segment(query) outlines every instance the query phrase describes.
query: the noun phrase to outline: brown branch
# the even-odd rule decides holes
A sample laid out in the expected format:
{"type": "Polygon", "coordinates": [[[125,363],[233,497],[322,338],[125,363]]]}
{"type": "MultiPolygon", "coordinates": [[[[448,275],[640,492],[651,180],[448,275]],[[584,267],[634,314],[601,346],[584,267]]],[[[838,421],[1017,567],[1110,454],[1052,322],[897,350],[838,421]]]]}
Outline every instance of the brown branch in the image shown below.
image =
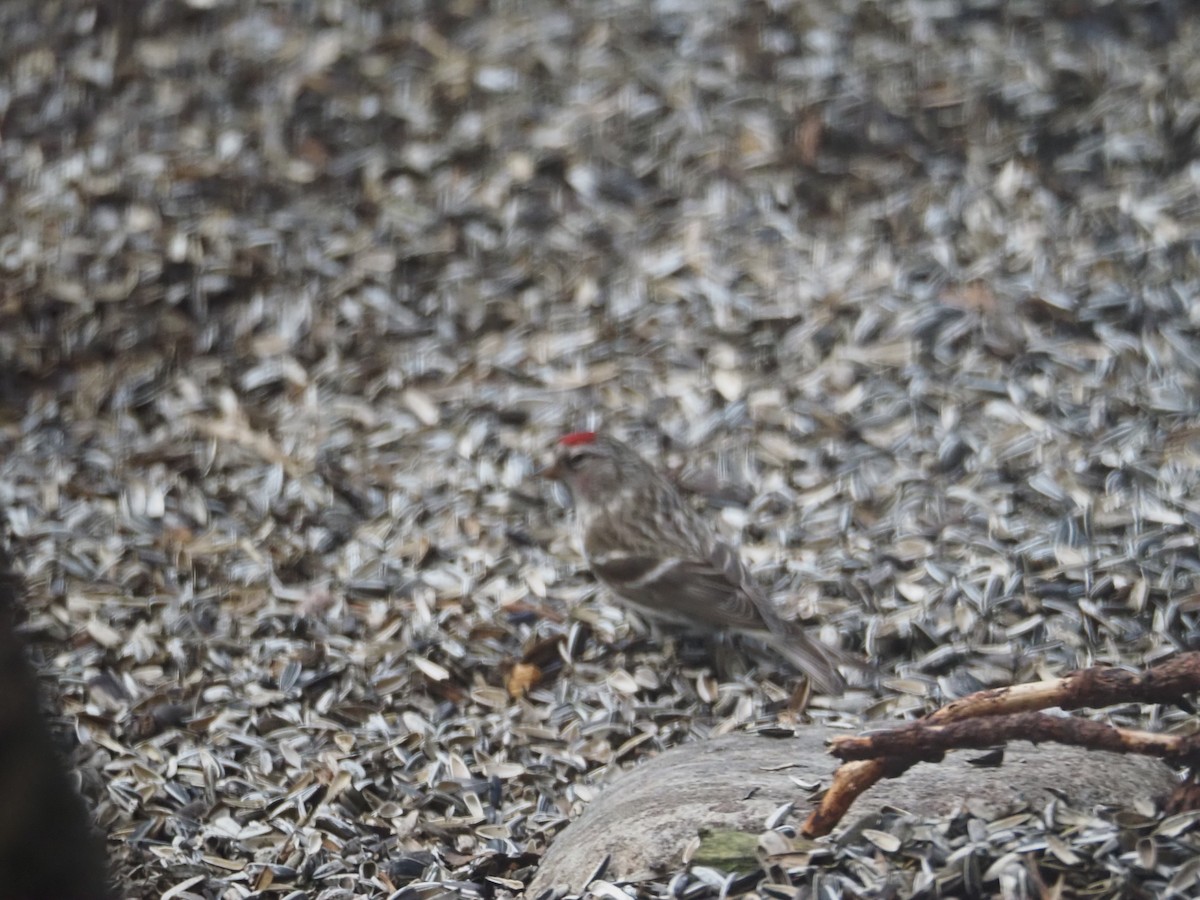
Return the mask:
{"type": "Polygon", "coordinates": [[[1148,703],[1170,703],[1178,701],[1187,694],[1200,690],[1200,652],[1182,654],[1154,668],[1142,673],[1102,666],[1077,671],[1055,680],[980,691],[954,701],[930,715],[929,720],[946,721],[1043,709],[1056,706],[1069,710],[1087,707],[1094,708],[1129,702],[1148,703]]]}
{"type": "MultiPolygon", "coordinates": [[[[1056,706],[1065,709],[1102,706],[1126,702],[1163,703],[1180,702],[1186,694],[1200,691],[1200,653],[1184,653],[1142,674],[1109,667],[1096,667],[1078,671],[1057,680],[981,691],[950,703],[908,728],[930,730],[966,720],[1019,714],[1056,706]]],[[[832,785],[804,825],[803,832],[808,838],[829,833],[844,816],[856,798],[884,777],[896,777],[919,760],[911,755],[899,758],[888,756],[847,762],[836,771],[832,785]]],[[[1167,758],[1184,759],[1196,755],[1193,748],[1167,758]]],[[[945,749],[960,745],[949,744],[923,758],[939,758],[945,749]]],[[[835,742],[840,748],[855,739],[847,738],[835,742]]],[[[1120,749],[1129,752],[1147,752],[1123,745],[1120,749]]],[[[990,746],[1001,741],[994,737],[981,746],[990,746]]],[[[1151,746],[1136,739],[1137,746],[1151,746]]],[[[1087,721],[1059,718],[1058,721],[1087,721]]],[[[1027,738],[1028,734],[1009,736],[1027,738]]],[[[1113,740],[1096,736],[1096,740],[1113,740]]],[[[878,739],[880,734],[865,739],[878,739]]]]}
{"type": "MultiPolygon", "coordinates": [[[[1035,744],[1049,741],[1092,749],[1155,756],[1172,762],[1190,765],[1200,764],[1200,736],[1159,734],[1115,727],[1099,721],[1034,712],[1028,712],[938,724],[916,722],[873,735],[840,737],[833,739],[830,753],[843,760],[864,760],[879,757],[900,758],[908,767],[922,761],[939,761],[948,749],[983,749],[1014,740],[1024,740],[1035,744]]],[[[894,778],[897,772],[889,771],[889,776],[894,778]]]]}

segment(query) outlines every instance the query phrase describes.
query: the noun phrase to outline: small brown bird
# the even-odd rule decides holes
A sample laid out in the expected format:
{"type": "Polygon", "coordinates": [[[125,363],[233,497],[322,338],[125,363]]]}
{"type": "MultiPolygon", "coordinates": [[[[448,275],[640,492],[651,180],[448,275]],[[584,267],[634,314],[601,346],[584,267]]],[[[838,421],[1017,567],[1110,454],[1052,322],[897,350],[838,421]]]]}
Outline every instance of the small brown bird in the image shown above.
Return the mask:
{"type": "Polygon", "coordinates": [[[829,694],[842,694],[846,685],[836,666],[839,652],[809,637],[799,626],[781,619],[761,587],[753,579],[737,552],[721,541],[674,486],[627,445],[608,436],[577,431],[558,440],[554,463],[543,473],[566,484],[575,502],[585,558],[594,575],[618,598],[651,617],[711,632],[735,631],[764,641],[809,677],[818,689],[829,694]]]}

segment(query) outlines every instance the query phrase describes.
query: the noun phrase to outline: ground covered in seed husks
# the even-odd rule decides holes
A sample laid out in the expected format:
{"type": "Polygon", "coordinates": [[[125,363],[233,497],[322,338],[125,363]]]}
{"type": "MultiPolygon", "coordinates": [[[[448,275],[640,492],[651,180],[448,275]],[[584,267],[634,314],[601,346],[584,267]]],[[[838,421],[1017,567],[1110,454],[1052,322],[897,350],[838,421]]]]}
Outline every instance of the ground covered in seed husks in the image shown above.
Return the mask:
{"type": "MultiPolygon", "coordinates": [[[[793,674],[753,648],[651,638],[594,588],[571,542],[564,499],[531,477],[556,435],[585,426],[612,428],[675,468],[789,611],[882,667],[881,690],[813,701],[806,715],[835,727],[913,716],[965,692],[1105,662],[1145,666],[1195,642],[1200,505],[1199,21],[1183,2],[1112,3],[598,0],[235,3],[219,0],[0,4],[0,513],[28,593],[26,630],[127,897],[508,897],[527,882],[548,842],[612,774],[663,748],[730,731],[800,721],[793,674]]],[[[964,815],[844,842],[761,888],[787,897],[783,882],[849,896],[1075,891],[1095,896],[1155,896],[1193,884],[1200,833],[1152,811],[1069,810],[1064,804],[994,824],[964,815]]],[[[644,895],[700,898],[756,888],[703,871],[639,886],[644,895]]],[[[1107,718],[1155,730],[1187,725],[1184,711],[1128,705],[1107,718]]]]}

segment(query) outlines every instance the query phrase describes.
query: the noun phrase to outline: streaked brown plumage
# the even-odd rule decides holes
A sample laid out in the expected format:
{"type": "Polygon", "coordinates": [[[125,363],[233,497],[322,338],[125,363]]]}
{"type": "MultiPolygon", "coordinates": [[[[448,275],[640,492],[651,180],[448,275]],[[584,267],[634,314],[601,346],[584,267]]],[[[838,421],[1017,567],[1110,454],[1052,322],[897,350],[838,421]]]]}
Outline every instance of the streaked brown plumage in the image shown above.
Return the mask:
{"type": "Polygon", "coordinates": [[[840,694],[846,685],[836,666],[839,653],[807,635],[799,626],[781,619],[766,594],[749,573],[737,552],[721,541],[672,484],[628,446],[609,436],[582,431],[562,438],[547,476],[561,480],[570,490],[576,505],[584,553],[592,572],[619,599],[653,617],[708,631],[736,631],[764,641],[808,676],[823,693],[840,694]]]}

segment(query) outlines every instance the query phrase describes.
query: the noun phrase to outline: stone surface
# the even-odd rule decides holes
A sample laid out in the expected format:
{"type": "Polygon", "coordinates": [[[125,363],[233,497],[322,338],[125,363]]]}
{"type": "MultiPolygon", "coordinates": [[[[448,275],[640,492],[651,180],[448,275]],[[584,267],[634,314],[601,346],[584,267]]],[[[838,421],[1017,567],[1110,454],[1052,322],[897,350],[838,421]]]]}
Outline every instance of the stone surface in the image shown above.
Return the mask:
{"type": "MultiPolygon", "coordinates": [[[[532,897],[559,885],[578,891],[605,855],[612,855],[606,877],[628,879],[679,869],[686,844],[702,829],[763,830],[766,817],[783,803],[796,802],[798,820],[811,808],[805,793],[793,779],[827,785],[836,761],[825,752],[826,730],[814,727],[793,738],[770,738],[742,733],[675,748],[643,764],[610,785],[553,843],[527,893],[532,897]]],[[[1058,797],[1084,809],[1096,804],[1130,805],[1140,800],[1157,800],[1175,785],[1173,770],[1157,760],[1051,745],[1034,746],[1022,743],[1007,748],[1001,767],[971,766],[975,752],[950,753],[942,764],[920,764],[900,778],[879,783],[860,799],[846,823],[890,805],[919,816],[951,813],[969,798],[977,811],[981,803],[993,807],[996,816],[1026,804],[1037,807],[1058,797]]]]}

